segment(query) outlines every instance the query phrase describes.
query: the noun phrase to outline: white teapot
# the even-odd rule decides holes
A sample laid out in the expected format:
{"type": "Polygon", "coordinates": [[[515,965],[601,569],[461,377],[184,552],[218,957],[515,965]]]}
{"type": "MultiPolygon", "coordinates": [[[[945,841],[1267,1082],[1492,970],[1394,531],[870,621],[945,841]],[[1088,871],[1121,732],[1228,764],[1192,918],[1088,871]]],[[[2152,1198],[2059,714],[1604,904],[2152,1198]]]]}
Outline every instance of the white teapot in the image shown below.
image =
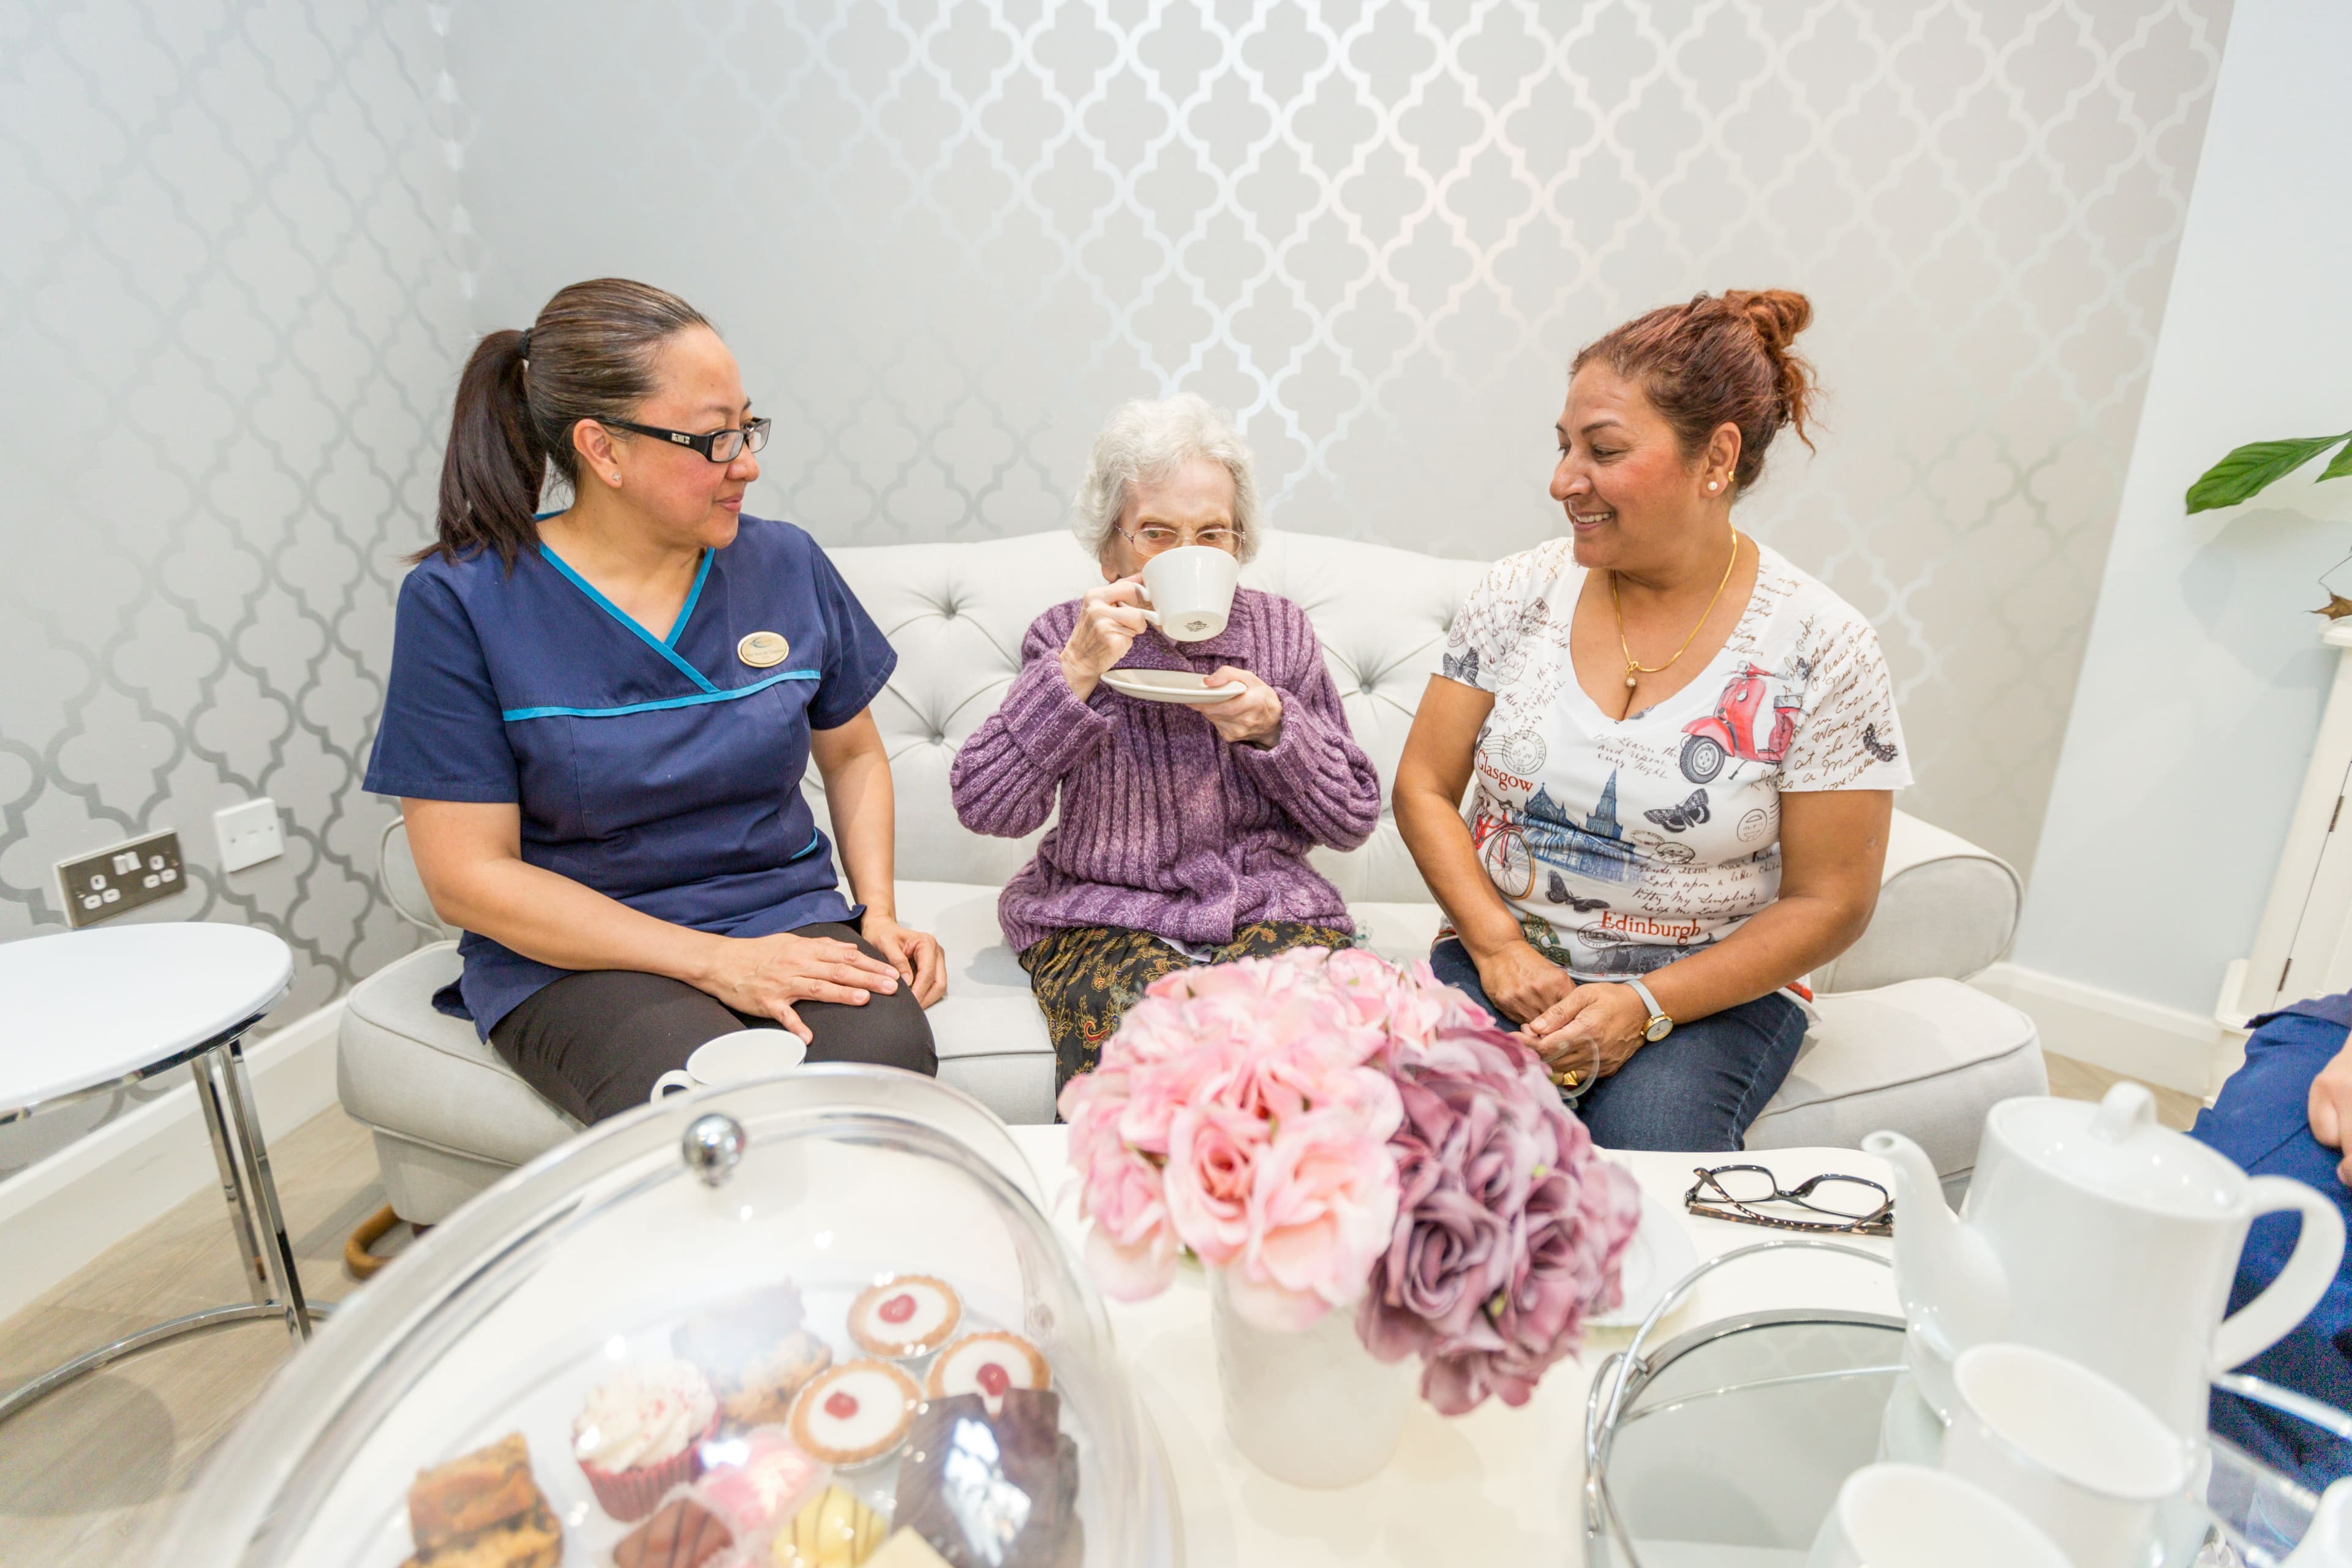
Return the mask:
{"type": "Polygon", "coordinates": [[[2322,1498],[2313,1521],[2299,1544],[2286,1561],[2286,1568],[2352,1568],[2352,1479],[2339,1479],[2330,1485],[2322,1498]]]}
{"type": "Polygon", "coordinates": [[[2118,1083],[2098,1105],[2042,1097],[2006,1100],[1989,1113],[1962,1218],[1948,1208],[1933,1164],[1912,1142],[1890,1131],[1872,1133],[1862,1144],[1895,1169],[1895,1283],[1909,1326],[1906,1360],[1924,1396],[1948,1421],[1954,1407],[1951,1361],[1971,1346],[1999,1338],[2044,1348],[2086,1365],[2133,1394],[2185,1438],[2204,1435],[2210,1378],[2248,1360],[2286,1335],[2322,1298],[2342,1258],[2346,1227],[2334,1202],[2295,1181],[2250,1176],[2210,1148],[2156,1123],[2153,1098],[2142,1085],[2118,1083]],[[2238,1312],[2222,1317],[2247,1229],[2257,1215],[2290,1210],[2304,1215],[2295,1250],[2273,1283],[2238,1312]]]}

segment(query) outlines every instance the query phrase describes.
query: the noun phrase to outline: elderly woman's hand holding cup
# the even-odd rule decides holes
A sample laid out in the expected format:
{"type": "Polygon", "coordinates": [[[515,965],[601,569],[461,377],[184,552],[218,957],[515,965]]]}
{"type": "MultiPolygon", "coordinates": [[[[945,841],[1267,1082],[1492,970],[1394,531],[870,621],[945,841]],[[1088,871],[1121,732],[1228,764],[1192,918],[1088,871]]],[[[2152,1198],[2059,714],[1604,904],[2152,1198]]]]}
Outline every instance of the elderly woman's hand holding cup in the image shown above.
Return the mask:
{"type": "Polygon", "coordinates": [[[1091,695],[1102,674],[1125,657],[1135,638],[1145,630],[1150,622],[1141,605],[1144,595],[1140,573],[1114,579],[1086,593],[1077,621],[1060,654],[1061,671],[1075,696],[1083,702],[1091,695]]]}

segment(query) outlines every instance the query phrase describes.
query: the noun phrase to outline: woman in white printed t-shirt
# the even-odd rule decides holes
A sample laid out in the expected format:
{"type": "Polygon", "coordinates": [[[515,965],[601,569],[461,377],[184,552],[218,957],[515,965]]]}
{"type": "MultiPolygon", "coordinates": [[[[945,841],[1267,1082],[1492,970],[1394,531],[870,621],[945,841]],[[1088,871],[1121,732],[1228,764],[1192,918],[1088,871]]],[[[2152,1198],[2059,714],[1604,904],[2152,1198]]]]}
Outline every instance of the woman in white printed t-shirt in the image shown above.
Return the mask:
{"type": "Polygon", "coordinates": [[[1775,290],[1697,298],[1624,324],[1579,353],[1573,366],[1549,493],[1565,507],[1570,533],[1496,563],[1463,605],[1408,739],[1393,790],[1397,824],[1449,921],[1431,956],[1439,976],[1478,999],[1542,1055],[1602,1146],[1735,1151],[1792,1065],[1807,1020],[1786,989],[1851,945],[1872,916],[1895,790],[1911,782],[1885,663],[1870,624],[1827,588],[1733,527],[1733,501],[1758,479],[1767,446],[1784,425],[1803,439],[1812,377],[1789,344],[1811,314],[1802,295],[1775,290]],[[1475,773],[1475,810],[1466,824],[1457,805],[1475,773]]]}

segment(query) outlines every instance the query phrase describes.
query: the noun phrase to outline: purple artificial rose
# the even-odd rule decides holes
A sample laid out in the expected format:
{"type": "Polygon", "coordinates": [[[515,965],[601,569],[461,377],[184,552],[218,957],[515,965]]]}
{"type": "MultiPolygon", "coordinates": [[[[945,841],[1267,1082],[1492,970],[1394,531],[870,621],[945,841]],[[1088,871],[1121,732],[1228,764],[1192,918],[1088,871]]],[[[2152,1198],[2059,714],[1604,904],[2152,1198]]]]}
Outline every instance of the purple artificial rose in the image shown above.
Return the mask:
{"type": "Polygon", "coordinates": [[[1423,1358],[1423,1395],[1444,1415],[1462,1415],[1495,1394],[1514,1406],[1527,1402],[1544,1370],[1580,1346],[1585,1312],[1615,1305],[1620,1261],[1639,1220],[1638,1189],[1629,1173],[1599,1159],[1583,1125],[1561,1104],[1533,1053],[1496,1029],[1450,1023],[1423,1050],[1402,1054],[1393,1064],[1405,1116],[1390,1146],[1398,1162],[1401,1202],[1389,1248],[1374,1264],[1358,1321],[1360,1337],[1376,1357],[1392,1362],[1416,1351],[1423,1358]]]}

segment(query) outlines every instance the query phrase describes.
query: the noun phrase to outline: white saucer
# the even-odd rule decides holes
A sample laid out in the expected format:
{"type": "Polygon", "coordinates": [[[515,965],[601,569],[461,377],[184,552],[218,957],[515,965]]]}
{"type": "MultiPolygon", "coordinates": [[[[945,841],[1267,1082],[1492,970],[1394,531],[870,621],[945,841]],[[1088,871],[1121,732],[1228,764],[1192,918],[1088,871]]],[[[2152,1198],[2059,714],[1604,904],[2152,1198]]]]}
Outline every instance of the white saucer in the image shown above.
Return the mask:
{"type": "Polygon", "coordinates": [[[1139,700],[1195,705],[1213,704],[1242,695],[1248,688],[1236,680],[1211,689],[1205,677],[1192,672],[1138,668],[1116,668],[1105,672],[1100,679],[1113,689],[1139,700]]]}
{"type": "Polygon", "coordinates": [[[1637,1328],[1660,1300],[1700,1262],[1696,1249],[1671,1207],[1645,1192],[1638,1229],[1627,1247],[1621,1264],[1622,1305],[1614,1311],[1586,1317],[1587,1325],[1609,1328],[1637,1328]]]}

